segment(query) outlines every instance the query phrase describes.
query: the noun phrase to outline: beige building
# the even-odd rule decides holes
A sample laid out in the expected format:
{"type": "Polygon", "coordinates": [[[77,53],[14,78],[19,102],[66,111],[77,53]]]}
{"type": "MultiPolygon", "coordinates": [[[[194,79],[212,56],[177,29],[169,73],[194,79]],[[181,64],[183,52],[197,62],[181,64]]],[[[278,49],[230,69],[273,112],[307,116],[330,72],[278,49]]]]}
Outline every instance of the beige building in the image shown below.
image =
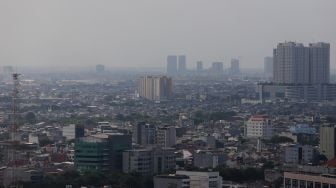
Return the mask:
{"type": "Polygon", "coordinates": [[[321,175],[305,173],[289,172],[284,172],[284,188],[302,188],[300,187],[307,188],[336,188],[336,177],[335,175],[327,174],[319,174],[321,175]]]}
{"type": "Polygon", "coordinates": [[[148,99],[148,100],[159,101],[167,99],[172,95],[172,80],[170,77],[162,76],[145,76],[140,78],[139,85],[139,89],[138,87],[140,97],[148,99]]]}
{"type": "Polygon", "coordinates": [[[336,150],[335,149],[336,145],[335,144],[336,134],[336,130],[335,126],[324,126],[320,128],[320,152],[323,154],[330,160],[335,158],[335,154],[336,150]]]}

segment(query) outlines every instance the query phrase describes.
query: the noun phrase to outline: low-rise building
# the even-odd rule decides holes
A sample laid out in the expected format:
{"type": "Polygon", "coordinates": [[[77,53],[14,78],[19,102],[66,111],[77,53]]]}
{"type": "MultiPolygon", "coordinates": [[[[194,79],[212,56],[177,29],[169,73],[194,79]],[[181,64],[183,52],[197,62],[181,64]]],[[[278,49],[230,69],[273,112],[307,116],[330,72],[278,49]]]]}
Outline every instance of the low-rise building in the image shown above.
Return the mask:
{"type": "Polygon", "coordinates": [[[176,163],[176,157],[173,148],[147,148],[145,149],[139,149],[127,150],[123,152],[123,172],[126,173],[136,172],[143,175],[147,175],[160,174],[168,172],[175,169],[176,163]]]}
{"type": "Polygon", "coordinates": [[[159,175],[154,177],[154,188],[172,188],[170,187],[179,188],[190,188],[190,180],[189,176],[183,175],[169,174],[171,175],[159,175]]]}

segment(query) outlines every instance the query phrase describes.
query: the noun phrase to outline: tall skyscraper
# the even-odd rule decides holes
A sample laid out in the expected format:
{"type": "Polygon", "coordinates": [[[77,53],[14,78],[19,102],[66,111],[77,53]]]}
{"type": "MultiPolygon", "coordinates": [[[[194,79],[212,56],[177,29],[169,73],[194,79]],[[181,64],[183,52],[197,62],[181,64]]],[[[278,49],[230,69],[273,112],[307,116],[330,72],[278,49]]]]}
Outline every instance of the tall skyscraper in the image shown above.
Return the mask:
{"type": "Polygon", "coordinates": [[[177,56],[175,55],[169,55],[167,58],[167,74],[171,76],[173,76],[177,74],[177,64],[178,64],[177,60],[177,56]]]}
{"type": "Polygon", "coordinates": [[[288,84],[320,84],[329,83],[330,71],[330,44],[324,43],[318,43],[310,44],[307,48],[303,44],[291,42],[286,42],[284,43],[279,43],[277,47],[273,52],[274,67],[273,74],[273,79],[275,83],[288,84]]]}
{"type": "Polygon", "coordinates": [[[273,57],[265,57],[264,60],[264,74],[267,76],[273,76],[273,57]]]}
{"type": "Polygon", "coordinates": [[[179,55],[178,58],[178,72],[181,73],[185,73],[187,69],[186,66],[186,56],[184,55],[179,55]]]}
{"type": "Polygon", "coordinates": [[[145,76],[140,78],[139,85],[139,94],[140,96],[149,100],[158,101],[168,99],[172,94],[172,79],[168,77],[164,76],[145,76]]]}
{"type": "Polygon", "coordinates": [[[197,72],[202,72],[203,70],[203,62],[201,61],[197,61],[196,64],[196,68],[197,72]]]}
{"type": "Polygon", "coordinates": [[[324,127],[320,127],[320,153],[324,154],[328,159],[329,160],[334,159],[336,154],[336,127],[334,126],[322,126],[324,127]]]}
{"type": "Polygon", "coordinates": [[[230,73],[234,75],[239,74],[240,74],[240,69],[239,60],[237,59],[233,59],[235,58],[231,59],[231,62],[230,73]]]}
{"type": "Polygon", "coordinates": [[[274,70],[273,79],[275,83],[288,84],[309,84],[309,49],[302,44],[298,43],[290,42],[286,42],[284,43],[279,43],[276,49],[274,49],[273,54],[274,66],[274,70]]]}
{"type": "Polygon", "coordinates": [[[313,84],[318,84],[329,83],[330,77],[330,45],[331,44],[319,42],[321,43],[314,43],[309,45],[309,53],[310,73],[310,83],[313,84]]]}

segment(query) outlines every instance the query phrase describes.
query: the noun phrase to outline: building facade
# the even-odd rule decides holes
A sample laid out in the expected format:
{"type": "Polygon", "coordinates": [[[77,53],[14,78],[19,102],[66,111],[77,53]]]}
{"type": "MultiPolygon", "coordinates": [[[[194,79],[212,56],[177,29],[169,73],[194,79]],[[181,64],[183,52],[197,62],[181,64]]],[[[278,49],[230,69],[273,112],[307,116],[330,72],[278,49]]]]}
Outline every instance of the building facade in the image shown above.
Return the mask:
{"type": "Polygon", "coordinates": [[[78,139],[75,143],[75,166],[77,170],[82,171],[92,170],[103,171],[122,171],[122,152],[126,150],[131,149],[132,143],[131,135],[125,135],[116,133],[112,134],[98,134],[78,139]]]}
{"type": "Polygon", "coordinates": [[[284,188],[302,188],[300,187],[307,188],[336,188],[336,177],[335,175],[325,174],[314,174],[295,172],[284,172],[284,188]]]}
{"type": "Polygon", "coordinates": [[[190,180],[189,176],[183,175],[179,175],[174,174],[170,175],[159,175],[154,177],[154,188],[173,188],[171,187],[178,188],[190,188],[190,180]]]}
{"type": "Polygon", "coordinates": [[[182,72],[182,74],[186,72],[187,70],[186,60],[186,56],[184,55],[179,55],[178,58],[178,71],[181,75],[182,72]]]}
{"type": "Polygon", "coordinates": [[[273,57],[265,57],[264,60],[264,74],[267,76],[271,76],[272,78],[273,74],[273,57]]]}
{"type": "Polygon", "coordinates": [[[144,149],[139,149],[127,150],[123,152],[123,172],[126,173],[136,172],[144,175],[163,174],[175,169],[176,163],[176,159],[175,154],[173,148],[148,148],[144,149]]]}
{"type": "Polygon", "coordinates": [[[273,73],[273,82],[280,84],[329,84],[330,74],[330,44],[321,42],[317,43],[312,43],[307,47],[299,43],[289,42],[279,43],[276,48],[273,52],[274,68],[273,73]]]}
{"type": "Polygon", "coordinates": [[[140,78],[139,85],[138,89],[140,97],[150,100],[155,101],[159,101],[168,99],[172,94],[172,80],[170,77],[162,76],[145,76],[140,78]]]}
{"type": "Polygon", "coordinates": [[[175,55],[169,55],[167,58],[167,66],[166,70],[168,75],[171,76],[175,76],[177,73],[177,56],[175,55]]]}
{"type": "Polygon", "coordinates": [[[311,162],[314,156],[314,150],[312,146],[306,145],[292,144],[294,145],[289,145],[284,147],[284,161],[285,163],[298,164],[306,164],[311,162]]]}
{"type": "Polygon", "coordinates": [[[240,74],[240,64],[238,59],[231,59],[231,63],[230,72],[233,76],[234,75],[240,74]]]}
{"type": "Polygon", "coordinates": [[[144,122],[140,122],[135,126],[134,127],[133,132],[132,137],[133,135],[133,139],[136,144],[144,146],[148,145],[152,145],[155,144],[156,140],[156,128],[153,124],[149,124],[144,122]]]}
{"type": "Polygon", "coordinates": [[[204,172],[186,171],[176,171],[176,174],[179,175],[185,175],[190,177],[190,188],[222,188],[222,181],[223,181],[221,176],[219,176],[219,172],[204,172]]]}
{"type": "Polygon", "coordinates": [[[320,128],[320,153],[323,154],[330,160],[335,158],[336,150],[336,127],[334,126],[323,126],[321,127],[320,128]]]}
{"type": "Polygon", "coordinates": [[[157,129],[156,134],[156,144],[162,147],[171,147],[175,145],[176,143],[176,128],[172,126],[170,127],[162,127],[157,129]]]}
{"type": "Polygon", "coordinates": [[[255,115],[257,116],[253,116],[246,122],[245,129],[245,136],[249,138],[259,138],[270,139],[273,135],[273,130],[271,122],[271,120],[268,116],[260,115],[255,115]]]}

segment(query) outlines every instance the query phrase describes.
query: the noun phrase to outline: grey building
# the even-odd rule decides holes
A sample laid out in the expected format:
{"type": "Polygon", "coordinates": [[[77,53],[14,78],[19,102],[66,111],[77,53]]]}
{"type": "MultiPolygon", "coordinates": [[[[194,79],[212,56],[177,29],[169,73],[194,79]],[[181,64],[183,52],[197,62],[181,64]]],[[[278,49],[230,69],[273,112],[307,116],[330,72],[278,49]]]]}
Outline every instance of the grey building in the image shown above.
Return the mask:
{"type": "Polygon", "coordinates": [[[329,83],[330,75],[330,44],[321,42],[317,43],[311,43],[307,48],[303,44],[291,42],[286,42],[284,43],[279,43],[276,49],[273,50],[273,82],[281,84],[325,84],[329,83]]]}
{"type": "Polygon", "coordinates": [[[273,50],[273,62],[274,60],[273,69],[274,67],[273,74],[273,82],[281,84],[308,84],[310,79],[309,78],[309,48],[305,47],[303,44],[291,42],[287,42],[283,43],[279,43],[276,49],[273,50]]]}
{"type": "Polygon", "coordinates": [[[190,188],[190,180],[189,176],[183,175],[179,175],[174,174],[170,175],[159,175],[154,177],[154,188],[173,188],[171,187],[178,188],[190,188]]]}
{"type": "Polygon", "coordinates": [[[273,57],[265,57],[264,60],[264,74],[267,76],[271,76],[272,78],[273,74],[273,57]]]}
{"type": "Polygon", "coordinates": [[[196,64],[196,71],[198,72],[202,72],[203,70],[203,62],[201,61],[197,61],[196,64]]]}
{"type": "Polygon", "coordinates": [[[212,66],[211,68],[213,73],[223,73],[224,69],[224,67],[223,62],[214,62],[213,61],[212,66]]]}
{"type": "Polygon", "coordinates": [[[173,76],[177,74],[177,56],[175,55],[169,55],[167,58],[167,70],[166,70],[168,75],[173,76]]]}
{"type": "Polygon", "coordinates": [[[123,172],[126,173],[136,172],[145,175],[149,175],[166,173],[170,171],[175,169],[176,163],[176,159],[174,151],[176,151],[172,148],[147,148],[145,149],[138,149],[128,150],[123,152],[123,172]]]}
{"type": "Polygon", "coordinates": [[[196,151],[193,155],[193,163],[195,167],[202,168],[215,168],[218,166],[224,165],[226,161],[226,153],[219,151],[203,150],[201,151],[196,151]]]}
{"type": "Polygon", "coordinates": [[[157,129],[156,134],[156,144],[162,147],[171,147],[175,145],[176,143],[176,128],[172,126],[170,127],[162,127],[157,129]]]}
{"type": "Polygon", "coordinates": [[[310,83],[313,84],[325,84],[329,83],[330,77],[330,44],[326,43],[318,42],[320,43],[315,43],[309,44],[309,55],[310,75],[310,83]]]}
{"type": "Polygon", "coordinates": [[[156,140],[156,129],[154,125],[143,122],[139,122],[135,127],[134,125],[133,134],[133,139],[136,144],[144,146],[148,145],[152,145],[155,144],[156,140]]]}
{"type": "Polygon", "coordinates": [[[186,56],[184,55],[179,55],[178,58],[178,72],[181,73],[185,73],[187,71],[186,62],[186,56]]]}
{"type": "Polygon", "coordinates": [[[235,58],[231,59],[231,63],[230,72],[233,76],[234,75],[240,74],[240,64],[238,59],[233,59],[235,58]]]}
{"type": "Polygon", "coordinates": [[[323,154],[330,160],[335,158],[336,150],[336,127],[334,126],[322,126],[324,127],[320,127],[320,153],[323,154]]]}

